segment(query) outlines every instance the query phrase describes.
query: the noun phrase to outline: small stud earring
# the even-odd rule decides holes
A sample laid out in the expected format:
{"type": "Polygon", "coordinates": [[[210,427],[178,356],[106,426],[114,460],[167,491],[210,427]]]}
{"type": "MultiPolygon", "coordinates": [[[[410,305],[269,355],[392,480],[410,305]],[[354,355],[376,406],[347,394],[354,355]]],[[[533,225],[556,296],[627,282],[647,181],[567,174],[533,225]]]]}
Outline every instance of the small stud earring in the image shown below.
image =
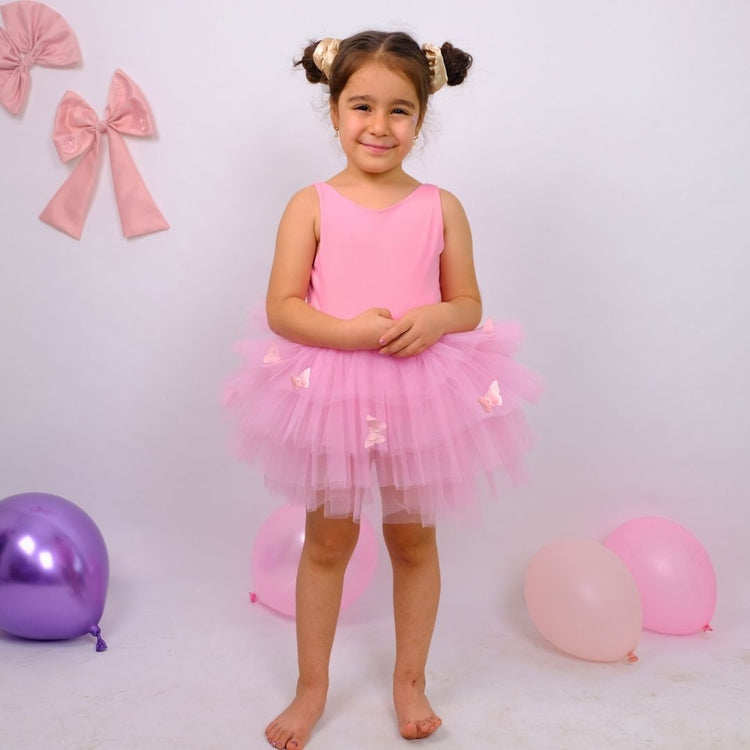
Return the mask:
{"type": "Polygon", "coordinates": [[[334,130],[334,137],[337,138],[339,137],[339,129],[335,127],[334,130]]]}

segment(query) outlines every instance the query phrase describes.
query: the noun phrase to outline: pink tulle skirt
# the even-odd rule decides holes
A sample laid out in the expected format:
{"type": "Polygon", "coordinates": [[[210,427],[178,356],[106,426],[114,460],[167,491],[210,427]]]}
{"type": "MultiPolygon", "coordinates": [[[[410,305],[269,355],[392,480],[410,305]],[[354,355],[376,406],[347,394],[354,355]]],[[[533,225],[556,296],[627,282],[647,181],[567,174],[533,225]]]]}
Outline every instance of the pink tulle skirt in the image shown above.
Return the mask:
{"type": "Polygon", "coordinates": [[[379,485],[384,522],[420,522],[431,527],[445,511],[467,512],[476,508],[478,479],[504,473],[516,482],[522,475],[522,458],[533,442],[521,406],[539,398],[540,379],[513,359],[523,332],[514,322],[488,323],[471,332],[446,335],[420,355],[403,359],[378,355],[377,351],[350,351],[310,347],[288,341],[272,334],[237,344],[245,364],[225,387],[224,400],[237,423],[233,446],[238,457],[261,466],[268,489],[310,510],[323,506],[326,516],[359,518],[364,504],[372,500],[373,488],[379,485]]]}

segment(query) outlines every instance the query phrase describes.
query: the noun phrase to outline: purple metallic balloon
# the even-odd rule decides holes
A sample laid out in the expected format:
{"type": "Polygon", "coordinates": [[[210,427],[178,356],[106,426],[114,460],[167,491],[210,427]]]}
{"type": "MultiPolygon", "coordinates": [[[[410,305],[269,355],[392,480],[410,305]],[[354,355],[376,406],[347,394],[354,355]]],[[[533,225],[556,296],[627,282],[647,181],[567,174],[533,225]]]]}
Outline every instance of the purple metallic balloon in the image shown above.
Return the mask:
{"type": "Polygon", "coordinates": [[[106,643],[101,639],[98,623],[103,611],[108,584],[109,568],[107,549],[100,531],[92,519],[75,504],[61,497],[42,493],[24,493],[0,500],[0,630],[25,638],[43,640],[69,639],[88,633],[97,637],[97,652],[106,649],[106,643]]]}

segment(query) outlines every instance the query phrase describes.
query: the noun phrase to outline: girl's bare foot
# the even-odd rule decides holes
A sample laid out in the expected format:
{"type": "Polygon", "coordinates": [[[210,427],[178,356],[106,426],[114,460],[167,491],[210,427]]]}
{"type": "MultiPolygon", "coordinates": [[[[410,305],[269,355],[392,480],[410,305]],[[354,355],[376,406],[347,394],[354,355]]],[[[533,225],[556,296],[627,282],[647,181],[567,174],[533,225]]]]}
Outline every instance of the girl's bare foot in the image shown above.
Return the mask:
{"type": "Polygon", "coordinates": [[[394,681],[394,700],[400,733],[406,739],[419,739],[427,737],[434,733],[441,726],[442,721],[433,711],[425,695],[424,688],[424,681],[415,681],[403,683],[394,681]]]}
{"type": "Polygon", "coordinates": [[[296,697],[288,707],[273,721],[267,727],[265,733],[267,740],[272,747],[285,750],[302,750],[305,746],[315,725],[322,715],[325,705],[327,692],[325,688],[312,688],[298,686],[296,697]]]}

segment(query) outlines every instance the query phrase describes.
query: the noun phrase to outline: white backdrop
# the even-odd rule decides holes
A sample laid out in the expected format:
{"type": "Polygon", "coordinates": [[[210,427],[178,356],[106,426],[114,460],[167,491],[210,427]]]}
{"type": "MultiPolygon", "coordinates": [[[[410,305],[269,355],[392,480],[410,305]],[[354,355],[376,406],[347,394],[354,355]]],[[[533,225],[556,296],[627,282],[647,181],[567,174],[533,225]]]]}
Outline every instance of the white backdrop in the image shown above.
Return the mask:
{"type": "Polygon", "coordinates": [[[34,68],[29,102],[19,119],[0,111],[0,245],[1,249],[0,497],[33,490],[62,494],[85,508],[99,524],[110,547],[114,582],[162,575],[236,575],[239,587],[248,585],[251,538],[273,507],[255,470],[236,464],[226,451],[228,426],[219,404],[220,387],[239,362],[231,345],[242,333],[247,311],[263,294],[278,220],[288,197],[301,186],[336,173],[343,163],[327,119],[322,88],[310,85],[290,64],[309,38],[344,36],[367,27],[407,29],[421,41],[452,41],[476,56],[468,83],[435,96],[423,145],[409,161],[412,174],[455,191],[466,207],[475,234],[476,260],[487,314],[521,319],[528,333],[522,360],[546,377],[545,399],[529,412],[539,443],[529,462],[529,482],[488,507],[482,528],[442,530],[447,585],[460,580],[476,564],[495,571],[498,590],[516,591],[528,557],[549,539],[570,535],[600,538],[624,520],[647,514],[663,515],[686,525],[703,541],[716,563],[720,587],[718,618],[737,618],[746,588],[748,503],[750,262],[747,208],[750,191],[750,5],[740,0],[609,2],[549,0],[447,3],[383,0],[376,9],[338,0],[270,4],[133,0],[54,0],[80,39],[84,64],[71,70],[34,68]],[[72,169],[59,162],[51,140],[55,108],[66,88],[77,91],[102,114],[112,73],[119,66],[142,88],[153,109],[159,137],[128,140],[128,148],[172,229],[143,238],[123,240],[106,163],[79,243],[37,220],[38,214],[72,169]]]}

